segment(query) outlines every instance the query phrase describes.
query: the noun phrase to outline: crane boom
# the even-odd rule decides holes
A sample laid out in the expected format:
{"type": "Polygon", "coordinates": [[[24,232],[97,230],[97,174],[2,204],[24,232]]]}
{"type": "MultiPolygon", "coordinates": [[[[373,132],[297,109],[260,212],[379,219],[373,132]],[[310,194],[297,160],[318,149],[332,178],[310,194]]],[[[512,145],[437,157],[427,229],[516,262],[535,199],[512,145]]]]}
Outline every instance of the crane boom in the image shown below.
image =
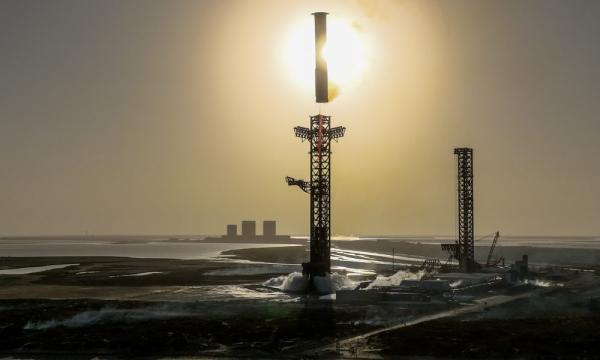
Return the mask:
{"type": "Polygon", "coordinates": [[[492,264],[492,259],[493,253],[495,249],[499,236],[500,235],[498,231],[495,234],[493,241],[491,245],[489,253],[487,258],[486,265],[488,267],[490,267],[492,264]]]}

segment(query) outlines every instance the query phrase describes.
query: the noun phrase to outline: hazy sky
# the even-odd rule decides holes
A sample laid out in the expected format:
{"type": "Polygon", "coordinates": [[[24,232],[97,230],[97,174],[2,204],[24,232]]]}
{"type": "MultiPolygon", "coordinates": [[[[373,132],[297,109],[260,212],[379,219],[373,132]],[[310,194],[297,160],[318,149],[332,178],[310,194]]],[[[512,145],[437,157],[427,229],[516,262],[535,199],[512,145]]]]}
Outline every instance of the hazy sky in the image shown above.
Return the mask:
{"type": "Polygon", "coordinates": [[[600,2],[546,0],[454,1],[148,1],[52,1],[4,0],[0,4],[0,234],[109,234],[222,233],[226,224],[246,219],[277,219],[281,232],[308,233],[308,195],[285,185],[283,176],[308,177],[308,147],[293,136],[292,126],[308,124],[308,116],[318,112],[311,89],[294,81],[282,57],[292,26],[316,11],[330,11],[330,18],[353,22],[368,46],[367,70],[359,85],[342,93],[337,100],[322,107],[336,125],[347,125],[346,137],[333,147],[333,234],[454,234],[455,224],[455,162],[451,150],[458,145],[475,147],[476,233],[485,234],[498,230],[503,234],[600,235],[600,2]]]}

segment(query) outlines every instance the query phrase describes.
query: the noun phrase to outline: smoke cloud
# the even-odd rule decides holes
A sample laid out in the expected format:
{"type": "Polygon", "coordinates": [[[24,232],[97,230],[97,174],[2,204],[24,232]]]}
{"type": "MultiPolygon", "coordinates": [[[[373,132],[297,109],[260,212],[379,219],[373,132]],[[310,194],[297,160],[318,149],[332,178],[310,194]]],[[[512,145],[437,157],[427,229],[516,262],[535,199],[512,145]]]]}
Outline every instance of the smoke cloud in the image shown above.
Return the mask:
{"type": "Polygon", "coordinates": [[[367,290],[374,288],[380,287],[399,286],[402,280],[419,280],[427,273],[424,271],[419,271],[415,273],[403,270],[401,270],[390,276],[384,276],[378,275],[374,281],[365,288],[367,290]]]}
{"type": "Polygon", "coordinates": [[[79,313],[69,318],[60,320],[54,319],[46,321],[36,322],[28,322],[23,329],[27,330],[45,330],[60,326],[71,328],[76,328],[85,327],[105,322],[139,321],[151,319],[160,319],[184,317],[193,315],[192,312],[175,307],[150,307],[143,309],[121,309],[107,308],[99,310],[92,310],[79,313]]]}
{"type": "Polygon", "coordinates": [[[338,97],[340,93],[340,89],[339,85],[334,82],[330,80],[329,79],[328,86],[328,98],[329,102],[331,102],[338,97]]]}
{"type": "Polygon", "coordinates": [[[532,279],[526,279],[525,281],[524,279],[524,284],[527,284],[538,287],[561,287],[564,285],[561,283],[559,283],[546,280],[532,279]]]}
{"type": "MultiPolygon", "coordinates": [[[[308,278],[299,272],[294,272],[287,275],[284,275],[270,279],[263,283],[263,286],[266,286],[279,289],[286,292],[295,293],[305,292],[308,288],[309,284],[308,278]]],[[[314,283],[318,292],[322,294],[333,294],[337,290],[354,288],[357,284],[345,275],[333,273],[324,277],[314,277],[314,283]]]]}

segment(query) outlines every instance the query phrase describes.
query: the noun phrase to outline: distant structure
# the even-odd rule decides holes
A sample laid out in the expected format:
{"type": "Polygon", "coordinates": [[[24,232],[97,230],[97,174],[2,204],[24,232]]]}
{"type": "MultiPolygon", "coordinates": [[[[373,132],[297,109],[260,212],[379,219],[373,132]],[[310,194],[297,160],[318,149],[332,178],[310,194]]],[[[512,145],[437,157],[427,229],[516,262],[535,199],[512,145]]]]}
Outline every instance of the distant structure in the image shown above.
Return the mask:
{"type": "Polygon", "coordinates": [[[442,244],[442,249],[446,251],[459,262],[459,270],[462,272],[472,272],[477,270],[480,266],[475,262],[474,245],[474,217],[473,194],[473,148],[455,148],[454,153],[457,158],[457,165],[458,171],[457,182],[458,220],[457,224],[458,228],[458,238],[454,244],[442,244]]]}
{"type": "Polygon", "coordinates": [[[517,281],[525,279],[525,278],[528,274],[529,270],[528,265],[528,255],[523,255],[522,260],[518,260],[512,265],[511,266],[510,270],[511,282],[517,282],[517,281]]]}
{"type": "Polygon", "coordinates": [[[245,242],[268,243],[294,243],[289,235],[277,235],[276,230],[276,221],[270,220],[263,221],[263,235],[257,235],[256,230],[256,221],[250,220],[244,220],[241,224],[242,233],[238,234],[236,224],[228,224],[226,234],[217,238],[210,237],[203,240],[208,242],[212,241],[219,242],[245,242]]]}
{"type": "Polygon", "coordinates": [[[327,38],[326,40],[327,29],[326,16],[329,14],[325,12],[316,12],[312,14],[315,21],[315,56],[316,54],[315,63],[315,98],[317,103],[325,103],[329,102],[328,66],[322,50],[326,44],[327,38]]]}
{"type": "Polygon", "coordinates": [[[227,237],[233,237],[237,236],[237,225],[233,224],[231,225],[227,225],[227,237]]]}
{"type": "Polygon", "coordinates": [[[263,238],[267,239],[272,238],[272,239],[276,238],[276,221],[270,220],[266,220],[264,221],[263,222],[263,238]]]}
{"type": "Polygon", "coordinates": [[[247,239],[251,239],[255,237],[256,237],[256,223],[255,221],[245,220],[246,221],[242,221],[242,237],[247,239]]]}
{"type": "MultiPolygon", "coordinates": [[[[298,126],[294,128],[295,136],[308,141],[310,152],[310,182],[295,179],[291,177],[286,177],[287,184],[297,186],[310,195],[310,261],[302,263],[304,275],[308,276],[311,281],[314,276],[324,276],[331,272],[330,249],[330,222],[331,208],[330,204],[331,186],[330,180],[331,172],[331,140],[336,140],[344,136],[345,127],[331,127],[331,117],[319,113],[318,115],[310,116],[310,128],[298,126]]],[[[313,13],[315,21],[315,44],[316,56],[315,81],[316,103],[325,103],[329,102],[328,95],[327,64],[322,53],[323,47],[326,41],[326,19],[327,13],[321,12],[313,13]]]]}
{"type": "Polygon", "coordinates": [[[473,150],[470,148],[456,148],[453,153],[457,156],[458,174],[458,184],[457,188],[458,196],[458,230],[459,264],[461,271],[468,272],[475,270],[476,266],[474,255],[474,202],[473,195],[474,191],[473,186],[473,150]]]}

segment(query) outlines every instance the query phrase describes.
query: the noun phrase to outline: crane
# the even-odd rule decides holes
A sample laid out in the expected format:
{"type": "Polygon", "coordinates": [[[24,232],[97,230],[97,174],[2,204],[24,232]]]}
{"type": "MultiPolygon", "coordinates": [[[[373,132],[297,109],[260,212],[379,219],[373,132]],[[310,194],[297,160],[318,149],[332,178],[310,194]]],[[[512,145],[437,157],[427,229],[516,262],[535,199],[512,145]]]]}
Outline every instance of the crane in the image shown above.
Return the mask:
{"type": "Polygon", "coordinates": [[[498,240],[500,235],[498,231],[494,234],[494,238],[491,245],[488,256],[487,255],[486,267],[490,267],[496,265],[505,259],[502,258],[502,257],[493,263],[492,262],[492,257],[498,240]]]}

